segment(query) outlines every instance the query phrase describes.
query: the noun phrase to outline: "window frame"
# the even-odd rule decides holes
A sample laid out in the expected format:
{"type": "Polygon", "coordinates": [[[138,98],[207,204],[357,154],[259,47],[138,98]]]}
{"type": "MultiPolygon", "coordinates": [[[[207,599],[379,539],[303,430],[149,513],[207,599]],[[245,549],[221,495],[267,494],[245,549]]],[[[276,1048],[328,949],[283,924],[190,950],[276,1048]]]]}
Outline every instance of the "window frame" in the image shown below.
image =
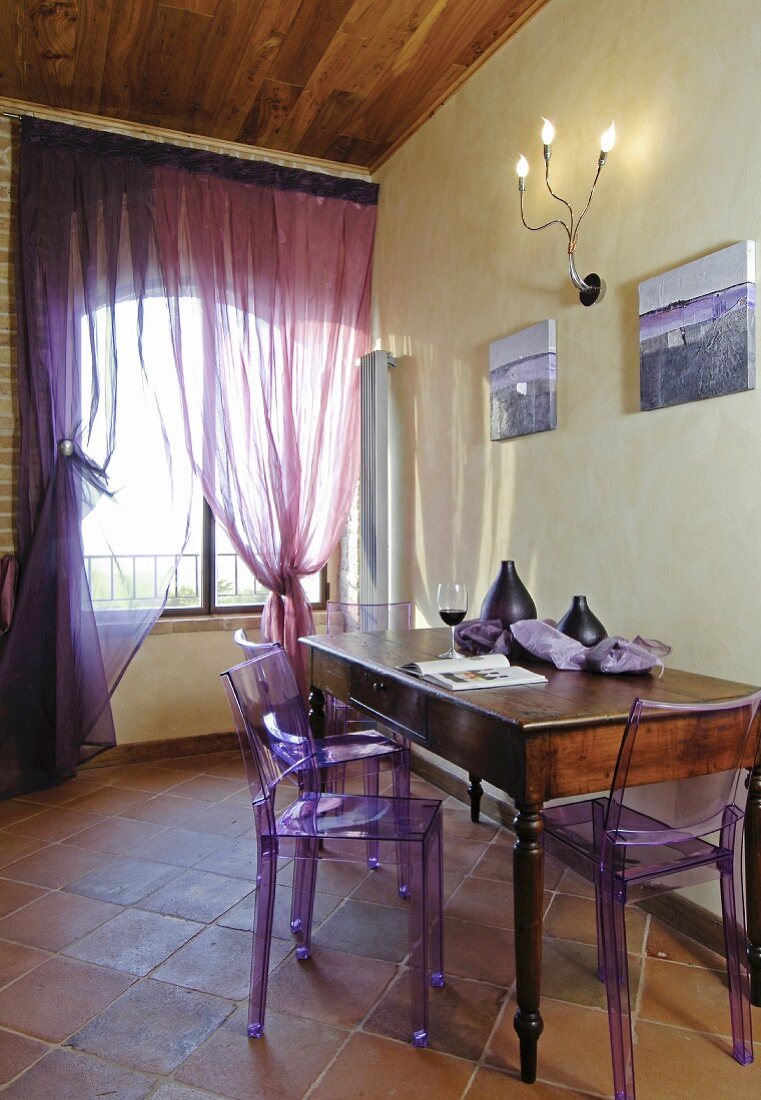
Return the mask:
{"type": "MultiPolygon", "coordinates": [[[[210,617],[261,614],[264,607],[264,602],[248,604],[217,604],[216,599],[215,569],[216,555],[215,521],[210,506],[204,497],[202,510],[203,520],[201,546],[201,576],[200,580],[201,598],[200,604],[192,607],[165,607],[158,619],[170,619],[205,616],[210,617]]],[[[329,596],[326,565],[319,573],[319,599],[310,603],[313,610],[324,610],[329,596]]]]}

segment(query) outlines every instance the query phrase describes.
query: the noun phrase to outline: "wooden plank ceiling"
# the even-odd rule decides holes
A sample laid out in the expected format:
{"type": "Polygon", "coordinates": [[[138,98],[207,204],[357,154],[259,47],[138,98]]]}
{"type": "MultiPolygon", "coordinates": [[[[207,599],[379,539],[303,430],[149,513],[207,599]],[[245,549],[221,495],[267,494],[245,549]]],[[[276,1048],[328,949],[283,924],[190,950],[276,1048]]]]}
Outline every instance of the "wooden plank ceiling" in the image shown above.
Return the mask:
{"type": "Polygon", "coordinates": [[[524,23],[547,0],[0,0],[0,97],[355,165],[372,171],[451,95],[474,69],[524,23]]]}

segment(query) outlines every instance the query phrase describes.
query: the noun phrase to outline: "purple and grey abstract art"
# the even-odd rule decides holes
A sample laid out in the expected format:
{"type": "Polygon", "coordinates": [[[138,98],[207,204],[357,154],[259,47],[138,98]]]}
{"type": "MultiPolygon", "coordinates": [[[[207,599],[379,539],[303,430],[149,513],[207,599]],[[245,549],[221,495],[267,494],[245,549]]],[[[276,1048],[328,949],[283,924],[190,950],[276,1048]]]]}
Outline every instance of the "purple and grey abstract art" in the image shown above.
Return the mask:
{"type": "Polygon", "coordinates": [[[546,320],[490,344],[490,423],[492,440],[500,440],[556,428],[556,328],[554,320],[546,320]]]}
{"type": "Polygon", "coordinates": [[[641,283],[639,289],[640,335],[640,404],[643,411],[754,389],[756,383],[755,360],[755,241],[743,241],[641,283]]]}

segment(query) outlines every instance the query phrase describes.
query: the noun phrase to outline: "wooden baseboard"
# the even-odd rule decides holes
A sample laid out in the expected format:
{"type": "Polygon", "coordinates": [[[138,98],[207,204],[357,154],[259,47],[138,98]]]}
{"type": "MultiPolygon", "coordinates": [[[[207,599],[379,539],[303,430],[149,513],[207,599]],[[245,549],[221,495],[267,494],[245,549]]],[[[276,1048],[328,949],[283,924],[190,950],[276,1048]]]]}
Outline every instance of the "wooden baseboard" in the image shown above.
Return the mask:
{"type": "Polygon", "coordinates": [[[122,745],[118,745],[103,752],[79,769],[80,773],[87,770],[110,766],[182,757],[220,751],[238,750],[237,735],[233,732],[192,736],[122,745]]]}
{"type": "MultiPolygon", "coordinates": [[[[664,893],[638,903],[640,908],[724,958],[725,951],[722,921],[718,916],[689,900],[674,893],[664,893]]],[[[429,759],[416,755],[413,748],[413,769],[415,773],[464,803],[469,804],[466,780],[445,770],[429,759]]],[[[484,793],[481,804],[481,813],[513,831],[514,808],[510,802],[484,793]]]]}

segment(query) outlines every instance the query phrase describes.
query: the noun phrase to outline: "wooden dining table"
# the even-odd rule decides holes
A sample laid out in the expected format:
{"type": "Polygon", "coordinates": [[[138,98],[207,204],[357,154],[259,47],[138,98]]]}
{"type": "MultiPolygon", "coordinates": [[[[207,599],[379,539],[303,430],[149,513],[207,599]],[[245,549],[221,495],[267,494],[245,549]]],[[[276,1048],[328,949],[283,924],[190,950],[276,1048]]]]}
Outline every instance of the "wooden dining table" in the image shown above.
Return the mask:
{"type": "MultiPolygon", "coordinates": [[[[399,669],[405,663],[435,659],[449,645],[449,631],[435,628],[383,633],[350,633],[301,639],[309,651],[310,719],[315,737],[323,735],[325,693],[390,727],[437,756],[490,783],[510,797],[515,807],[513,865],[517,1010],[513,1022],[519,1038],[522,1081],[532,1083],[537,1073],[537,1043],[544,1027],[540,1007],[544,864],[542,805],[551,800],[608,790],[627,717],[635,697],[688,704],[733,699],[755,691],[754,686],[668,668],[662,674],[612,675],[557,670],[544,663],[519,662],[547,676],[547,684],[458,692],[440,688],[399,669]]],[[[698,746],[687,721],[676,712],[667,718],[672,756],[659,753],[656,738],[643,773],[629,780],[643,783],[720,771],[725,766],[722,723],[718,720],[698,746]]],[[[750,776],[746,826],[747,915],[753,1004],[761,1006],[761,769],[749,760],[750,776]]]]}

